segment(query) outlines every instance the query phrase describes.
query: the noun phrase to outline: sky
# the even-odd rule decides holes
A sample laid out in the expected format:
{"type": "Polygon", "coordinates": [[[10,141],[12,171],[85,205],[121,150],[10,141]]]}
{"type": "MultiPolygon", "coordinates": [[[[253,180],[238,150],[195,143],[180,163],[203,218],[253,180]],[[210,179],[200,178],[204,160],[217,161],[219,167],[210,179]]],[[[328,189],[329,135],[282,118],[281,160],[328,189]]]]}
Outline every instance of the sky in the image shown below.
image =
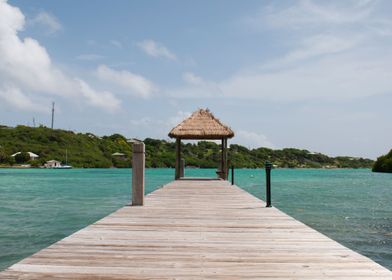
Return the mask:
{"type": "Polygon", "coordinates": [[[261,146],[279,149],[289,147],[301,148],[334,156],[341,155],[375,158],[392,149],[392,16],[392,0],[321,1],[302,0],[294,1],[188,1],[55,0],[0,0],[0,124],[12,126],[20,124],[32,126],[34,117],[36,125],[50,126],[52,101],[56,103],[55,128],[106,135],[121,133],[127,137],[168,139],[167,135],[171,128],[199,108],[208,108],[223,122],[232,128],[236,135],[230,142],[252,148],[261,146]]]}

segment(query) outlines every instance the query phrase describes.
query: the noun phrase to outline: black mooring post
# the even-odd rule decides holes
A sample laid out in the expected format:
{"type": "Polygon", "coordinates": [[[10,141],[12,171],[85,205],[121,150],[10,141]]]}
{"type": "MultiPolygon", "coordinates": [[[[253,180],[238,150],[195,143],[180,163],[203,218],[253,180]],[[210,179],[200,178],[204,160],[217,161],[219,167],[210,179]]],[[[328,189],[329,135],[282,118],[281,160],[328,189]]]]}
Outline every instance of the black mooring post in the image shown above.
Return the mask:
{"type": "Polygon", "coordinates": [[[266,207],[271,207],[271,175],[272,163],[268,162],[265,162],[266,180],[266,207]]]}
{"type": "Polygon", "coordinates": [[[232,164],[231,169],[231,185],[234,185],[234,167],[232,164]]]}

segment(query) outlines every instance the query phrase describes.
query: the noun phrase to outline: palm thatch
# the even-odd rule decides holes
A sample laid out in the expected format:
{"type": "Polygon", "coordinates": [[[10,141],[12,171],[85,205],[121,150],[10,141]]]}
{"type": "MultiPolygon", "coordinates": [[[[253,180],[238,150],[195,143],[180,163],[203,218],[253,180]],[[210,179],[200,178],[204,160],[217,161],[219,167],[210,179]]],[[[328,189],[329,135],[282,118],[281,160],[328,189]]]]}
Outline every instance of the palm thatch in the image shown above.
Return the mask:
{"type": "Polygon", "coordinates": [[[191,139],[214,139],[231,138],[234,136],[234,132],[227,126],[223,124],[207,109],[200,109],[194,112],[191,116],[183,121],[171,130],[168,136],[172,138],[191,139]]]}

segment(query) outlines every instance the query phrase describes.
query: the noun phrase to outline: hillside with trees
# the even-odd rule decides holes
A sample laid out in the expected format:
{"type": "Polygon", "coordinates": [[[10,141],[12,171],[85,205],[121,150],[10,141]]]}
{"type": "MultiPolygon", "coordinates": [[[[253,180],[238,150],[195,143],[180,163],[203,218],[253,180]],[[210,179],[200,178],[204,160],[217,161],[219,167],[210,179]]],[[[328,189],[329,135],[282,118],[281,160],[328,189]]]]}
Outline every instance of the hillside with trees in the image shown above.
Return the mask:
{"type": "Polygon", "coordinates": [[[389,153],[378,158],[374,164],[372,171],[375,172],[381,172],[392,173],[392,151],[391,149],[389,153]]]}
{"type": "MultiPolygon", "coordinates": [[[[90,133],[78,133],[71,131],[41,127],[34,128],[26,126],[9,127],[0,125],[0,166],[14,166],[20,164],[29,164],[34,167],[42,166],[46,161],[54,159],[64,162],[66,150],[68,155],[68,163],[74,167],[93,168],[122,167],[131,167],[132,145],[125,137],[119,134],[100,137],[90,133]],[[26,152],[32,152],[40,156],[35,160],[31,160],[26,152]],[[12,158],[11,155],[18,152],[22,153],[12,158]],[[114,156],[115,153],[122,153],[121,157],[114,156]]],[[[233,165],[239,168],[259,168],[264,166],[264,162],[268,160],[278,167],[291,168],[371,168],[374,162],[369,159],[346,157],[331,157],[318,153],[313,153],[305,150],[290,148],[277,150],[261,147],[252,150],[237,144],[231,144],[228,153],[233,165]]],[[[220,154],[220,145],[213,142],[201,141],[197,143],[184,143],[182,147],[182,153],[188,167],[207,168],[216,168],[219,162],[220,154]]],[[[144,140],[146,147],[146,167],[174,167],[175,161],[175,142],[148,138],[144,140]]]]}

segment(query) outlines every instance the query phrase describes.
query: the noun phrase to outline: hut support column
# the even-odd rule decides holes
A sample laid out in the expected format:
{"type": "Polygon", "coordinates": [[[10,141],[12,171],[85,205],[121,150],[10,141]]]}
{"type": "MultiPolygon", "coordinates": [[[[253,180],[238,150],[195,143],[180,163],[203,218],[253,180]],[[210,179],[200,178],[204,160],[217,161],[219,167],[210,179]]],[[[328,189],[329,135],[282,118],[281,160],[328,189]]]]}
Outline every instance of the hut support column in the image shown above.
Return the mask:
{"type": "Polygon", "coordinates": [[[182,139],[178,138],[176,140],[176,156],[175,173],[175,180],[177,180],[179,179],[181,174],[180,175],[181,165],[181,140],[182,139]]]}
{"type": "Polygon", "coordinates": [[[221,158],[220,169],[220,173],[219,175],[222,180],[224,176],[223,177],[224,167],[224,140],[222,137],[221,144],[221,158]]]}
{"type": "Polygon", "coordinates": [[[228,161],[227,152],[227,138],[224,138],[223,140],[224,144],[223,155],[223,169],[224,173],[223,174],[224,180],[227,180],[228,176],[228,172],[227,159],[228,161]]]}
{"type": "Polygon", "coordinates": [[[221,173],[220,177],[225,180],[227,179],[227,139],[225,138],[223,138],[221,144],[221,173]]]}

